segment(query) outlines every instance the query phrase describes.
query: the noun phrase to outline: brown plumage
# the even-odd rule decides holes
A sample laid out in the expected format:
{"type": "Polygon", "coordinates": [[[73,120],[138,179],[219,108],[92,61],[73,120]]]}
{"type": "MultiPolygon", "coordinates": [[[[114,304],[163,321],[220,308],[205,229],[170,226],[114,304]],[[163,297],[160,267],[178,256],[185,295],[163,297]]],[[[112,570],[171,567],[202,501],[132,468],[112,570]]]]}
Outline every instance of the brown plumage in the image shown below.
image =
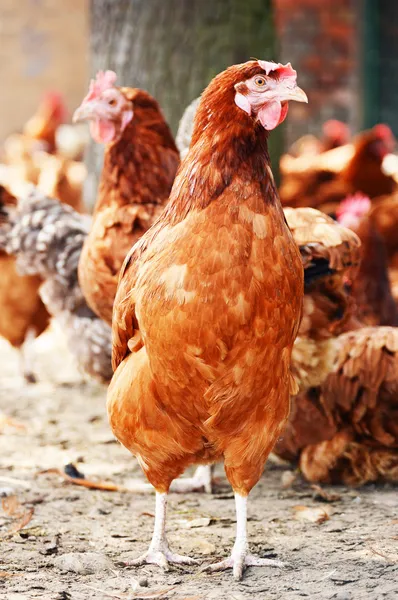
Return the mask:
{"type": "Polygon", "coordinates": [[[391,284],[392,294],[396,303],[398,300],[398,238],[397,234],[398,228],[398,194],[394,194],[390,196],[383,196],[377,199],[370,211],[369,218],[381,236],[385,245],[387,252],[389,271],[389,277],[391,284]]]}
{"type": "Polygon", "coordinates": [[[120,136],[106,145],[102,174],[90,233],[84,245],[79,265],[79,281],[88,303],[95,313],[107,322],[111,323],[113,302],[115,297],[119,273],[123,261],[131,247],[152,224],[162,210],[169,195],[179,161],[179,156],[172,135],[156,101],[147,93],[139,89],[121,88],[117,88],[133,112],[133,117],[122,132],[120,136]]]}
{"type": "Polygon", "coordinates": [[[369,217],[364,217],[356,228],[356,232],[361,240],[362,260],[358,271],[351,281],[351,288],[350,292],[357,308],[357,316],[363,325],[372,326],[385,325],[398,326],[398,311],[392,293],[388,270],[388,260],[386,248],[382,237],[369,217]]]}
{"type": "MultiPolygon", "coordinates": [[[[49,324],[50,317],[39,295],[38,291],[42,281],[39,276],[19,275],[17,271],[15,257],[8,255],[0,249],[0,335],[9,341],[11,345],[23,352],[23,347],[29,336],[36,337],[44,331],[49,324]]],[[[16,205],[16,199],[0,185],[0,213],[2,208],[16,205]]],[[[29,364],[22,360],[22,373],[27,381],[34,381],[34,377],[29,364]]]]}
{"type": "MultiPolygon", "coordinates": [[[[123,266],[114,308],[113,331],[113,361],[115,373],[108,392],[108,410],[111,426],[118,439],[139,458],[146,475],[160,496],[167,492],[172,481],[190,465],[223,459],[227,476],[237,496],[237,509],[261,476],[265,461],[289,413],[289,394],[296,389],[290,370],[290,357],[301,314],[303,287],[303,270],[299,251],[286,224],[270,170],[267,147],[267,132],[256,118],[260,109],[250,104],[250,85],[262,85],[268,90],[268,79],[282,89],[286,78],[296,78],[290,66],[272,65],[276,72],[267,76],[261,61],[251,61],[231,68],[215,78],[204,92],[197,112],[191,146],[175,180],[168,205],[156,223],[131,250],[123,266]]],[[[245,543],[221,568],[234,567],[234,576],[241,577],[247,555],[245,543]]],[[[275,104],[275,110],[269,118],[285,118],[288,106],[275,104]]],[[[292,82],[289,93],[298,99],[306,96],[292,82]]],[[[156,541],[154,537],[149,553],[141,561],[156,561],[150,553],[156,541]]]]}
{"type": "Polygon", "coordinates": [[[315,391],[312,401],[315,408],[313,423],[328,421],[329,430],[322,429],[325,435],[324,440],[306,439],[306,445],[300,455],[300,467],[305,477],[311,481],[332,482],[340,482],[350,485],[357,485],[378,480],[398,482],[398,329],[390,327],[366,328],[341,336],[336,371],[330,374],[321,388],[315,391]]]}
{"type": "Polygon", "coordinates": [[[305,289],[303,305],[303,315],[292,353],[292,367],[301,391],[320,384],[333,367],[336,354],[336,335],[340,334],[351,317],[353,306],[344,283],[347,272],[357,269],[360,259],[360,242],[356,234],[319,211],[309,208],[286,208],[284,212],[295,241],[299,247],[303,261],[305,289]]]}
{"type": "Polygon", "coordinates": [[[385,156],[395,148],[395,140],[390,129],[384,125],[377,125],[373,129],[360,133],[351,144],[326,152],[314,157],[301,157],[297,159],[282,160],[282,180],[280,188],[281,203],[286,206],[308,206],[316,208],[333,215],[338,205],[347,195],[361,192],[372,199],[384,194],[391,194],[396,188],[396,183],[393,178],[382,171],[382,163],[385,156]]]}
{"type": "Polygon", "coordinates": [[[351,197],[346,198],[337,208],[337,215],[339,223],[348,227],[357,233],[361,241],[361,262],[358,270],[349,274],[347,284],[350,289],[350,295],[356,307],[356,316],[363,326],[398,325],[398,311],[392,293],[388,270],[388,258],[386,245],[372,217],[371,202],[369,198],[359,193],[351,197]]]}
{"type": "Polygon", "coordinates": [[[340,175],[342,180],[352,187],[351,192],[361,192],[372,199],[384,194],[390,194],[395,190],[397,186],[394,178],[384,173],[381,168],[383,160],[386,155],[394,150],[396,143],[395,139],[389,127],[385,125],[377,125],[370,130],[360,133],[354,141],[354,155],[340,175]]]}
{"type": "MultiPolygon", "coordinates": [[[[343,335],[338,335],[343,328],[352,326],[352,321],[348,324],[345,319],[335,325],[332,318],[329,331],[333,334],[326,347],[331,353],[331,361],[322,360],[322,346],[319,342],[310,353],[314,344],[311,334],[313,318],[317,311],[313,309],[314,291],[306,289],[304,304],[304,316],[292,355],[292,368],[297,372],[302,393],[292,401],[292,408],[288,424],[274,450],[276,454],[288,460],[298,462],[304,476],[311,481],[344,483],[350,485],[358,485],[379,479],[398,481],[398,428],[395,424],[398,413],[398,380],[396,376],[398,356],[398,328],[388,327],[360,328],[343,335]],[[318,381],[313,377],[309,366],[312,355],[318,381]],[[315,386],[306,390],[307,385],[315,386]]],[[[385,313],[383,307],[384,300],[369,292],[368,285],[361,288],[366,295],[366,303],[355,306],[361,296],[356,296],[348,312],[356,308],[358,319],[381,318],[385,313]],[[372,297],[375,304],[373,308],[369,303],[372,297]]],[[[363,197],[347,200],[344,214],[339,215],[343,222],[355,225],[364,203],[363,197]]],[[[361,227],[355,227],[364,243],[369,245],[362,256],[363,260],[370,260],[366,268],[371,269],[374,259],[372,252],[377,252],[377,239],[372,242],[361,234],[361,227]]],[[[354,282],[359,258],[359,245],[355,244],[350,276],[354,282]]],[[[327,330],[327,317],[334,314],[320,311],[325,320],[317,319],[316,323],[322,323],[318,336],[321,340],[327,330]]],[[[315,290],[315,298],[322,298],[323,287],[315,290]]],[[[344,268],[340,273],[340,285],[344,291],[344,268]]],[[[366,235],[373,230],[365,220],[366,235]]],[[[377,255],[375,269],[383,268],[377,255]]],[[[370,291],[381,290],[380,285],[374,285],[370,291]]],[[[383,273],[376,272],[375,277],[383,278],[383,273]]],[[[343,227],[348,235],[355,235],[343,227]]]]}

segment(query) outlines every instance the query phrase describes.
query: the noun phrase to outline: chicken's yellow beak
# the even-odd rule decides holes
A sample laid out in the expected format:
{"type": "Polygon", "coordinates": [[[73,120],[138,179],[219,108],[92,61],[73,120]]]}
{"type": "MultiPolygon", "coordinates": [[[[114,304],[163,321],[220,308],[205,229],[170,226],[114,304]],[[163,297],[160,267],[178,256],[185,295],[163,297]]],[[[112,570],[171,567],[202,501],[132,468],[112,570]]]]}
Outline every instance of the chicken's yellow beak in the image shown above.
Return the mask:
{"type": "Polygon", "coordinates": [[[283,92],[279,98],[280,100],[285,101],[296,101],[301,102],[308,103],[308,98],[306,94],[300,87],[296,86],[290,90],[287,89],[283,91],[283,92]]]}

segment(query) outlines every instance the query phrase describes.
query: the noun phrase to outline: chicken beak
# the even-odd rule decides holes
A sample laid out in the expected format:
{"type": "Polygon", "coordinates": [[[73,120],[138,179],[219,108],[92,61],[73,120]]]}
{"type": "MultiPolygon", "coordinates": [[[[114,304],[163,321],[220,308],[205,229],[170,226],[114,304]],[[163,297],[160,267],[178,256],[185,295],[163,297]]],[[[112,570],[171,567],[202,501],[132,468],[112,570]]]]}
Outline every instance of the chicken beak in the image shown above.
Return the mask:
{"type": "Polygon", "coordinates": [[[293,89],[289,90],[288,89],[284,90],[281,100],[286,101],[292,101],[290,100],[301,102],[308,103],[308,98],[306,94],[300,87],[296,86],[293,89]]]}
{"type": "Polygon", "coordinates": [[[81,121],[86,121],[94,118],[96,110],[96,106],[93,102],[88,103],[89,102],[83,104],[76,109],[73,115],[72,120],[74,124],[81,121]]]}

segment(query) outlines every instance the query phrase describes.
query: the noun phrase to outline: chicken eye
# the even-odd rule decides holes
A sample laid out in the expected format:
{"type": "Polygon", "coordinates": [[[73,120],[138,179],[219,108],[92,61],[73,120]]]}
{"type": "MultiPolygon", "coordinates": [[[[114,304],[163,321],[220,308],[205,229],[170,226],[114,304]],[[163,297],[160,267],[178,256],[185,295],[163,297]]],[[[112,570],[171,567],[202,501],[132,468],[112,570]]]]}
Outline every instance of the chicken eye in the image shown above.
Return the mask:
{"type": "Polygon", "coordinates": [[[110,99],[108,102],[109,105],[111,106],[115,106],[116,104],[116,99],[110,99]]]}
{"type": "Polygon", "coordinates": [[[257,86],[262,87],[266,84],[266,81],[264,77],[258,76],[260,77],[256,77],[254,81],[257,86]]]}

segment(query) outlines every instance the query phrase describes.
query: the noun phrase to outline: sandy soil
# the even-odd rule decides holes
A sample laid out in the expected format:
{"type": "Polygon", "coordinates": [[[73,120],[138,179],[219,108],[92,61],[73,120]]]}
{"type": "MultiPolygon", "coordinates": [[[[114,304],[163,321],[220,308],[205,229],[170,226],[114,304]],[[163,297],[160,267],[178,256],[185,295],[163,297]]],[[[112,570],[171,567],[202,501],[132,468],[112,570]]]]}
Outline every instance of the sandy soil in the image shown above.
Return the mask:
{"type": "MultiPolygon", "coordinates": [[[[0,410],[26,428],[18,428],[3,421],[0,432],[0,491],[3,497],[0,509],[0,598],[10,600],[153,599],[197,600],[224,599],[294,600],[299,598],[353,600],[398,598],[398,533],[397,492],[391,487],[369,487],[359,490],[324,488],[327,493],[337,495],[328,502],[309,486],[298,479],[285,489],[281,480],[287,468],[270,464],[251,496],[249,507],[251,544],[253,550],[263,556],[276,557],[289,563],[284,569],[250,568],[242,582],[234,582],[230,572],[213,575],[202,573],[199,568],[172,568],[164,574],[157,567],[125,568],[122,563],[145,550],[150,539],[153,523],[154,497],[129,493],[89,490],[66,482],[57,474],[38,474],[42,469],[61,468],[73,461],[87,478],[107,480],[123,485],[142,476],[136,461],[112,437],[105,415],[105,390],[91,382],[83,382],[59,336],[51,332],[37,341],[36,369],[41,382],[27,387],[19,379],[17,354],[0,340],[0,410]],[[298,505],[312,510],[299,510],[298,505]]],[[[168,526],[171,545],[177,551],[190,554],[207,564],[227,554],[232,547],[234,532],[234,508],[232,496],[220,467],[217,473],[221,483],[213,498],[204,494],[171,495],[168,526]]]]}

